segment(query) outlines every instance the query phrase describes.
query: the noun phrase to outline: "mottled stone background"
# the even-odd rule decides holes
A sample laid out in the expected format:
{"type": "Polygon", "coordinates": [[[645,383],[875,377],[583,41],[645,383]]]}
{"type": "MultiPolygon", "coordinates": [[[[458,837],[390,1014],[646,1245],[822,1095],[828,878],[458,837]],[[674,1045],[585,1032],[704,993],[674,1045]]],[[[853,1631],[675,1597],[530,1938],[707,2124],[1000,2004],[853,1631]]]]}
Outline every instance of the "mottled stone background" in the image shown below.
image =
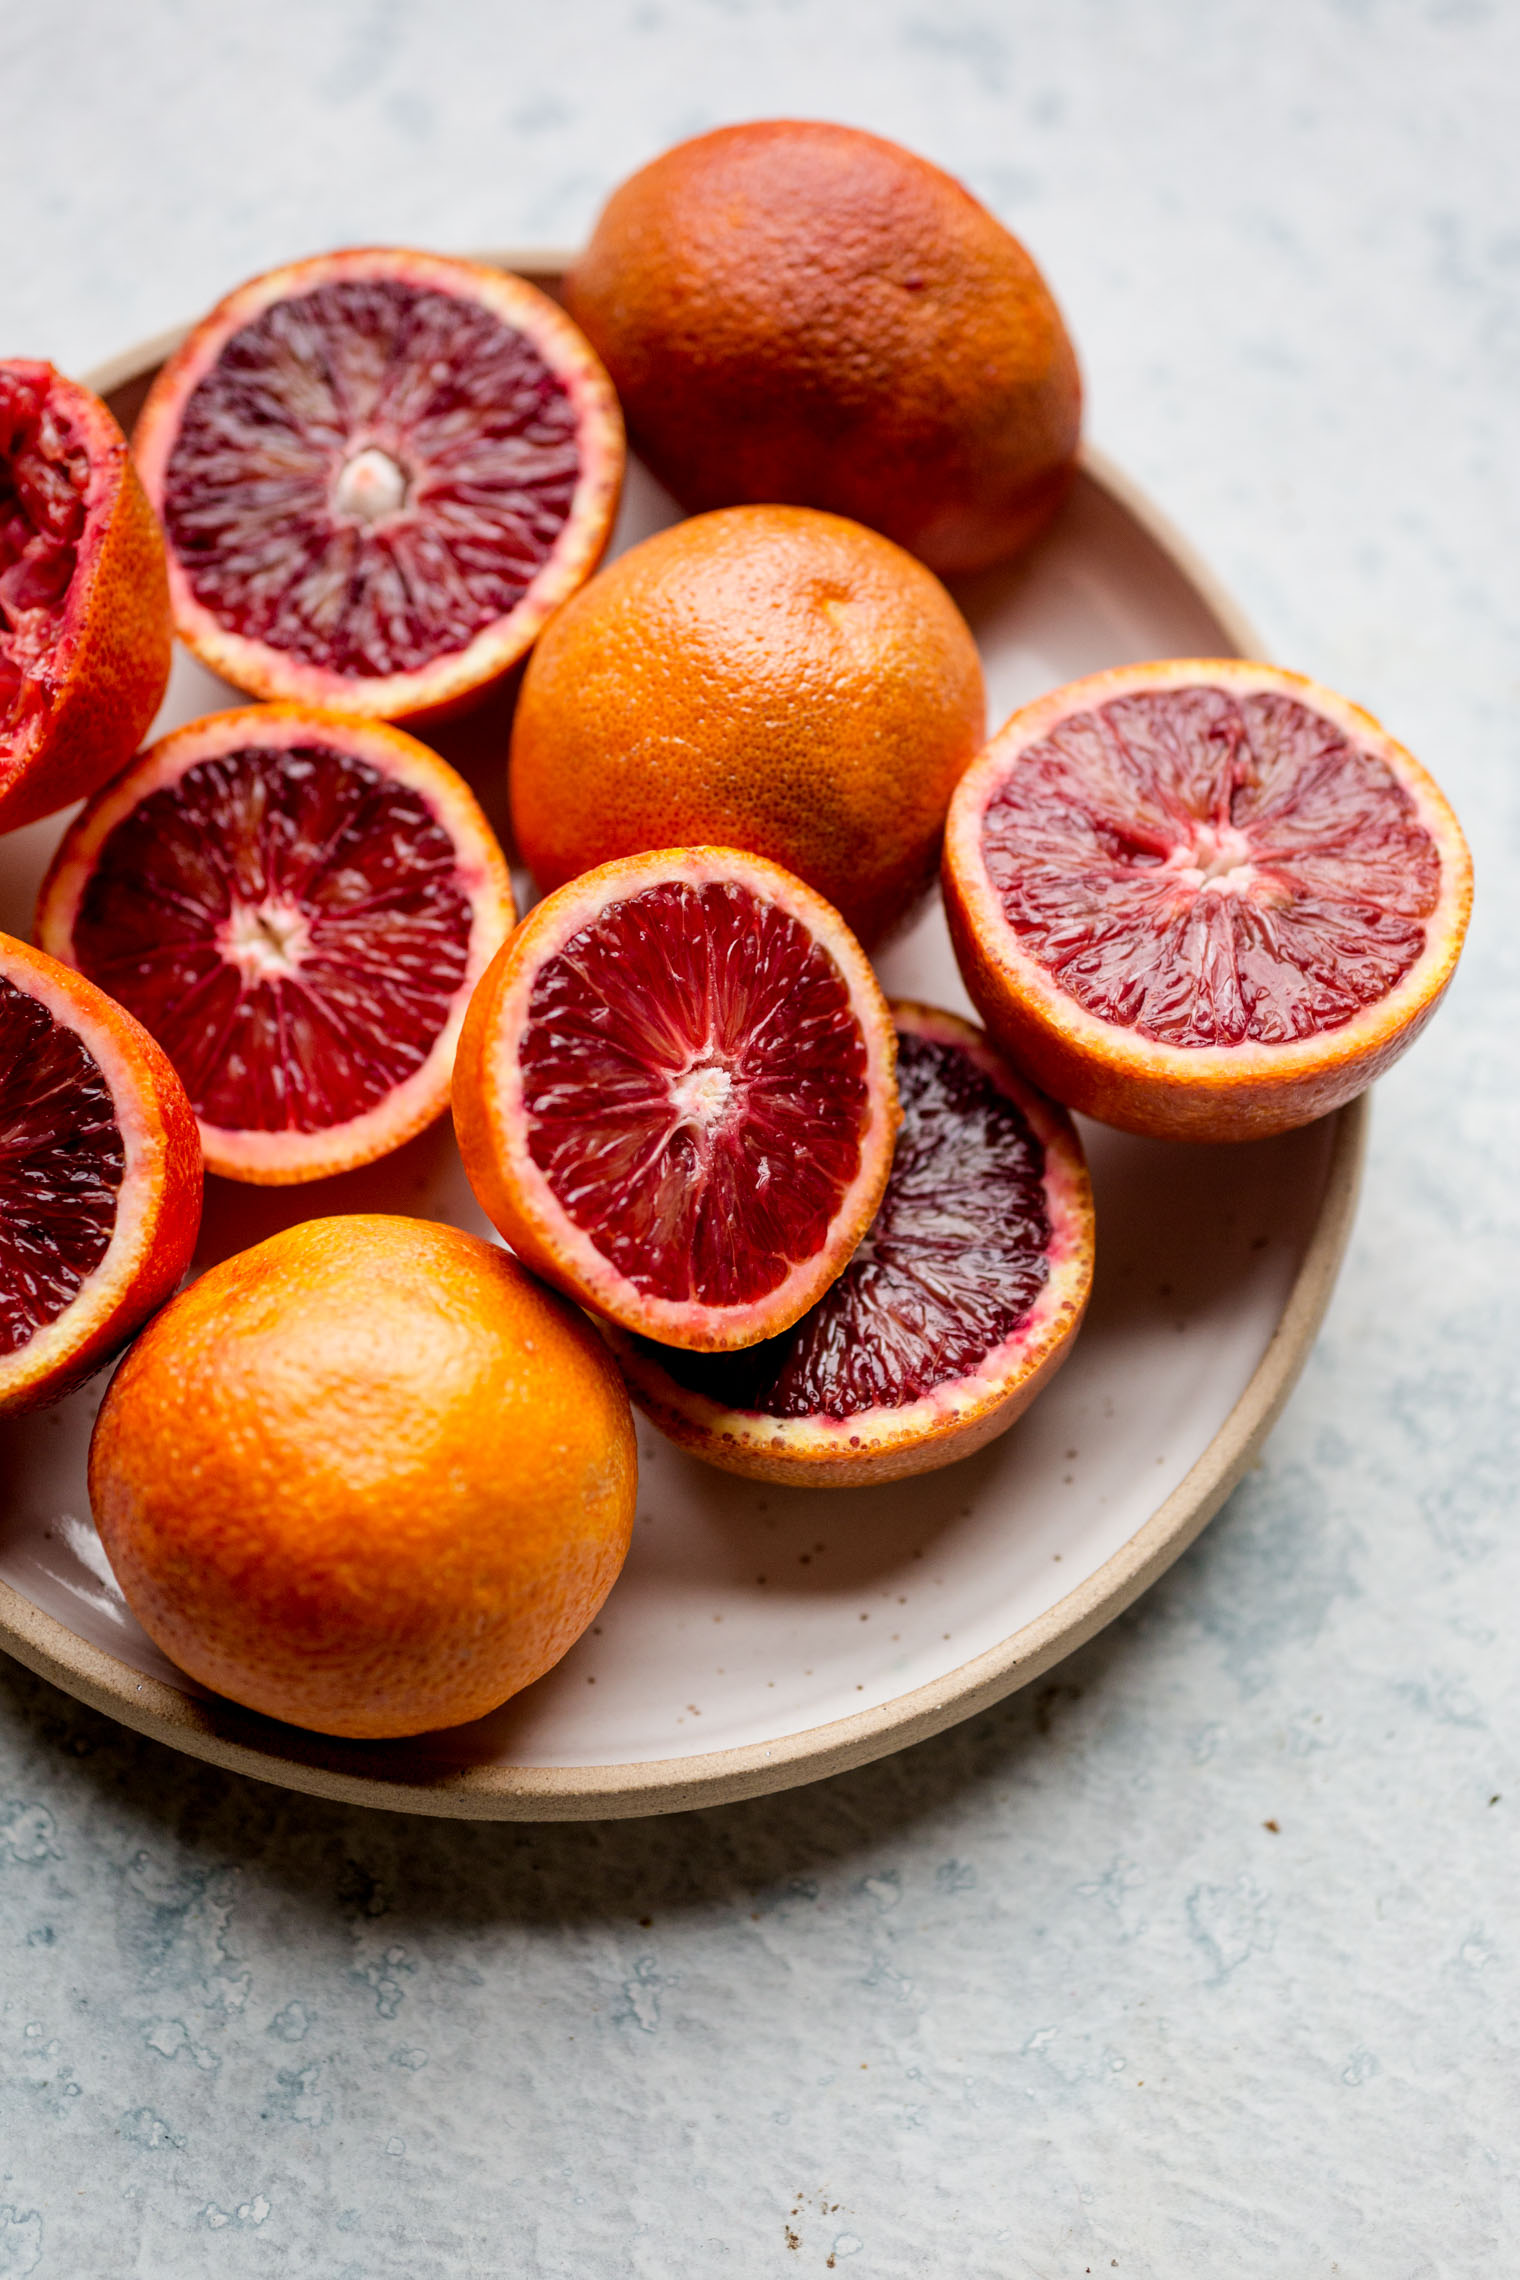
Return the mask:
{"type": "Polygon", "coordinates": [[[1260,1470],[1142,1607],[1025,1698],[890,1763],[773,1801],[640,1825],[480,1830],[330,1808],[215,1775],[133,1738],[0,1663],[0,2280],[220,2280],[864,2274],[1459,2279],[1520,2264],[1513,2166],[1520,2040],[1516,1723],[1515,961],[1520,399],[1520,8],[1474,0],[518,0],[11,2],[3,23],[2,345],[79,368],[196,311],[250,270],[329,243],[574,241],[609,184],[668,140],[724,119],[789,110],[842,117],[900,136],[959,171],[1028,239],[1054,279],[1086,357],[1093,434],[1151,488],[1233,586],[1275,651],[1371,705],[1445,781],[1476,843],[1480,910],[1463,971],[1436,1028],[1381,1092],[1360,1230],[1324,1337],[1260,1470]]]}

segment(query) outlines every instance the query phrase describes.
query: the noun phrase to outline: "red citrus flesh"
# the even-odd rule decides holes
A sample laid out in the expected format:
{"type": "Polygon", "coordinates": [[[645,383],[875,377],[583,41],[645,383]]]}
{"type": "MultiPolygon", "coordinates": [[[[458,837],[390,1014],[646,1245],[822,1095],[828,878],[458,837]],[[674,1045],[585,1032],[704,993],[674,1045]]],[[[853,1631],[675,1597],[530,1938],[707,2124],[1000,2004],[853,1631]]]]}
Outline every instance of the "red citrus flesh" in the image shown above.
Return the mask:
{"type": "Polygon", "coordinates": [[[1112,670],[1056,692],[1014,716],[964,779],[953,802],[944,858],[947,912],[967,986],[999,1042],[1044,1085],[1071,1105],[1129,1130],[1205,1140],[1257,1137],[1307,1121],[1356,1095],[1405,1048],[1430,1014],[1456,965],[1471,899],[1470,861],[1454,816],[1431,778],[1362,711],[1300,676],[1242,661],[1192,660],[1112,670]]]}
{"type": "Polygon", "coordinates": [[[267,274],[238,289],[201,324],[156,380],[136,429],[135,452],[168,537],[177,628],[206,662],[254,695],[299,698],[369,717],[417,719],[446,713],[496,679],[529,647],[546,617],[596,567],[615,516],[625,453],[616,398],[589,345],[559,308],[526,282],[480,265],[400,249],[338,252],[267,274]]]}
{"type": "Polygon", "coordinates": [[[780,867],[736,850],[695,848],[639,855],[597,868],[543,901],[511,938],[475,996],[461,1043],[454,1113],[467,1171],[485,1210],[526,1262],[606,1317],[673,1343],[715,1350],[753,1343],[801,1315],[839,1271],[874,1211],[888,1174],[896,1116],[891,1025],[869,965],[835,910],[780,867]]]}
{"type": "Polygon", "coordinates": [[[36,1407],[63,1396],[109,1356],[171,1292],[190,1260],[199,1225],[201,1190],[200,1152],[190,1107],[167,1059],[138,1025],[84,978],[5,935],[0,935],[0,1412],[36,1407]]]}
{"type": "Polygon", "coordinates": [[[455,1045],[471,990],[505,936],[513,915],[504,859],[468,789],[438,757],[399,731],[290,705],[216,715],[166,737],[87,807],[63,840],[39,900],[38,931],[44,945],[109,990],[159,1040],[181,1076],[199,1120],[209,1169],[270,1185],[312,1178],[368,1161],[399,1144],[446,1107],[455,1045]]]}
{"type": "Polygon", "coordinates": [[[128,759],[162,700],[170,666],[171,634],[163,543],[118,426],[103,402],[41,361],[0,361],[0,830],[33,821],[93,789],[128,759]]]}
{"type": "Polygon", "coordinates": [[[711,1463],[751,1477],[809,1486],[857,1486],[938,1468],[982,1447],[1011,1424],[1065,1358],[1086,1306],[1093,1268],[1093,1206],[1080,1143],[1065,1112],[1018,1078],[977,1029],[947,1013],[895,1003],[901,1123],[890,1181],[872,1225],[843,1272],[809,1312],[782,1334],[736,1354],[694,1355],[610,1332],[635,1398],[662,1429],[711,1463]]]}

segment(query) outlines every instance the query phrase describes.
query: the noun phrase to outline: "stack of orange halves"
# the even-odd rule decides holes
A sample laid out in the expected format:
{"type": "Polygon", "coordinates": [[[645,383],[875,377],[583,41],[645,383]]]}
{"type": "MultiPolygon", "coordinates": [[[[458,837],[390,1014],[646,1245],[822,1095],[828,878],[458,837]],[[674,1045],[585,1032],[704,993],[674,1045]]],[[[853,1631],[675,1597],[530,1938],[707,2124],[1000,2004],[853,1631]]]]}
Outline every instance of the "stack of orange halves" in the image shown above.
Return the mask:
{"type": "Polygon", "coordinates": [[[615,193],[559,304],[490,266],[397,249],[338,252],[254,279],[213,310],[157,375],[129,448],[104,405],[42,363],[0,363],[0,827],[32,822],[87,794],[56,849],[30,946],[0,936],[0,1407],[55,1399],[139,1333],[101,1408],[90,1468],[96,1520],[132,1609],[186,1671],[249,1706],[345,1736],[404,1734],[479,1715],[548,1669],[593,1618],[627,1553],[637,1474],[628,1390],[661,1428],[712,1463],[782,1484],[881,1481],[955,1460],[1005,1429],[1068,1352],[1092,1279],[1093,1207],[1071,1107],[1135,1132],[1208,1141],[1275,1133],[1348,1100],[1418,1032],[1454,969],[1471,891],[1461,833],[1430,778],[1360,710],[1292,674],[1231,660],[1135,665],[1046,695],[987,743],[977,647],[940,578],[1005,560],[1058,513],[1078,452],[1080,381],[1058,310],[1023,248],[955,181],[894,145],[844,127],[777,122],[723,130],[670,150],[615,193]],[[511,1253],[441,1224],[358,1214],[308,1219],[176,1289],[195,1253],[203,1174],[272,1185],[352,1171],[416,1135],[451,1102],[465,1171],[511,1253]],[[884,997],[867,955],[922,902],[941,866],[955,956],[987,1027],[884,997]],[[474,793],[426,739],[478,700],[477,755],[509,713],[511,837],[542,898],[518,924],[506,861],[474,793]],[[172,631],[255,701],[138,746],[165,693],[172,631]],[[620,503],[625,421],[646,464],[689,514],[598,571],[620,503]]]}

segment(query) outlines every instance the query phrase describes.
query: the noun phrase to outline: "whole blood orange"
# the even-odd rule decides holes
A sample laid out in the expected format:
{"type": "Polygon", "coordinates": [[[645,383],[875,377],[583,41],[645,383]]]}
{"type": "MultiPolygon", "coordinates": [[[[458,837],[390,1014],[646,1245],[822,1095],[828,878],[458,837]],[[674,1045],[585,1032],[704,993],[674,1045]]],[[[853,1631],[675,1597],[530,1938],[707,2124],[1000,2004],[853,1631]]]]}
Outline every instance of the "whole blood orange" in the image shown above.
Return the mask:
{"type": "Polygon", "coordinates": [[[400,1218],[357,1215],[304,1222],[211,1269],[158,1316],[113,1380],[91,1444],[90,1497],[103,1542],[132,1611],[159,1646],[195,1678],[249,1707],[323,1732],[363,1738],[410,1734],[479,1717],[537,1678],[565,1653],[599,1609],[627,1554],[636,1490],[636,1455],[629,1402],[611,1359],[590,1327],[496,1248],[452,1228],[400,1218]]]}
{"type": "Polygon", "coordinates": [[[161,1042],[188,1089],[211,1171],[265,1185],[308,1181],[376,1159],[408,1139],[447,1107],[455,1047],[470,994],[515,917],[505,860],[472,794],[446,762],[402,731],[294,705],[265,705],[207,717],[162,738],[89,802],[62,839],[38,901],[37,932],[46,948],[108,989],[161,1042]]]}
{"type": "Polygon", "coordinates": [[[1186,660],[1113,669],[1062,688],[1015,714],[961,781],[948,823],[943,871],[947,914],[965,983],[995,1036],[1038,1083],[1072,1106],[1126,1130],[1205,1142],[1259,1137],[1305,1123],[1356,1096],[1409,1045],[1429,1017],[1456,967],[1471,903],[1471,862],[1454,814],[1430,776],[1364,711],[1300,675],[1240,660],[1186,660]]]}
{"type": "Polygon", "coordinates": [[[892,1025],[870,966],[836,912],[800,881],[768,862],[730,848],[655,851],[602,866],[540,902],[505,944],[473,999],[458,1052],[453,1114],[468,1177],[487,1214],[527,1263],[603,1316],[671,1344],[714,1350],[750,1345],[797,1320],[840,1272],[876,1210],[889,1174],[897,1116],[892,1025]]]}
{"type": "Polygon", "coordinates": [[[200,1149],[192,1111],[173,1069],[151,1037],[90,981],[38,951],[0,933],[0,1413],[40,1407],[70,1391],[113,1353],[172,1292],[192,1256],[200,1221],[202,1186],[200,1149]]]}
{"type": "Polygon", "coordinates": [[[255,278],[219,303],[162,369],[140,414],[133,445],[148,493],[165,522],[175,623],[182,639],[215,671],[255,696],[304,700],[358,716],[407,720],[444,717],[480,693],[525,653],[548,615],[596,567],[615,518],[624,463],[621,415],[607,376],[577,327],[535,286],[486,265],[402,249],[353,249],[299,262],[255,278]]]}
{"type": "Polygon", "coordinates": [[[695,1355],[609,1331],[636,1400],[665,1432],[715,1465],[751,1477],[803,1486],[857,1486],[929,1471],[968,1455],[1006,1430],[1065,1359],[1085,1309],[1093,1272],[1094,1212],[1081,1145],[1067,1113],[1019,1079],[978,1030],[946,1012],[895,1003],[902,1121],[890,1180],[875,1219],[845,1269],[807,1314],[780,1335],[735,1354],[695,1355]]]}
{"type": "Polygon", "coordinates": [[[0,360],[0,831],[32,822],[94,789],[130,757],[158,709],[168,682],[172,642],[163,540],[114,417],[98,398],[41,361],[0,360]]]}
{"type": "Polygon", "coordinates": [[[855,523],[808,509],[757,505],[704,515],[657,534],[612,563],[558,614],[531,657],[517,706],[511,749],[511,814],[517,848],[542,888],[554,888],[598,863],[645,848],[699,843],[743,846],[795,872],[833,903],[868,945],[902,914],[932,880],[951,790],[982,742],[986,714],[980,661],[968,626],[937,579],[899,548],[855,523]]]}
{"type": "Polygon", "coordinates": [[[847,126],[782,119],[722,128],[668,150],[615,190],[567,283],[568,303],[613,373],[638,450],[689,511],[746,501],[789,501],[834,510],[875,526],[943,573],[977,569],[1018,550],[1048,522],[1068,487],[1078,442],[1081,382],[1060,314],[1035,264],[1017,240],[951,176],[894,143],[847,126]]]}

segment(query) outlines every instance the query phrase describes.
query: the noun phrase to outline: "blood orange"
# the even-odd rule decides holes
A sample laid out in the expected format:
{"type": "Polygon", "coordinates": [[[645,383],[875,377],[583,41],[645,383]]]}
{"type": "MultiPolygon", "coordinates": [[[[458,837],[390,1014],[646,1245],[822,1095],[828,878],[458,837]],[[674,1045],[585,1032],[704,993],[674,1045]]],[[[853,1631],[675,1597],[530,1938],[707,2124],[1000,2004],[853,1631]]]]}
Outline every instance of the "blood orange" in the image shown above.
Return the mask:
{"type": "Polygon", "coordinates": [[[968,1455],[1006,1430],[1065,1359],[1086,1305],[1094,1263],[1093,1209],[1081,1144],[1066,1113],[1017,1077],[978,1030],[946,1012],[895,1003],[902,1122],[890,1181],[873,1224],[842,1273],[807,1314],[782,1334],[734,1355],[685,1354],[615,1330],[608,1332],[636,1400],[664,1431],[705,1459],[733,1473],[800,1486],[857,1486],[932,1470],[968,1455]]]}
{"type": "Polygon", "coordinates": [[[183,1080],[199,1119],[208,1169],[242,1180],[278,1185],[318,1178],[385,1155],[447,1106],[455,1046],[471,991],[505,936],[514,914],[505,861],[471,793],[444,761],[401,731],[289,704],[213,715],[164,737],[88,804],[66,833],[41,891],[36,924],[43,946],[111,991],[162,1044],[183,1080]]]}
{"type": "Polygon", "coordinates": [[[688,510],[776,500],[825,508],[875,526],[943,574],[979,569],[1025,546],[1053,516],[1072,480],[1082,394],[1074,351],[1042,275],[1022,245],[954,178],[901,146],[848,125],[784,118],[723,127],[665,151],[615,190],[567,281],[567,301],[612,371],[640,452],[688,510]]]}
{"type": "Polygon", "coordinates": [[[511,819],[516,846],[541,887],[551,889],[598,863],[651,846],[713,842],[745,846],[795,872],[832,902],[867,946],[898,920],[934,879],[950,792],[986,736],[981,663],[969,628],[939,581],[908,554],[855,522],[798,507],[744,506],[683,521],[619,557],[560,612],[529,660],[512,729],[511,819]]]}
{"type": "Polygon", "coordinates": [[[836,912],[801,882],[768,861],[729,848],[696,848],[643,854],[601,866],[542,901],[511,937],[476,993],[461,1042],[454,1100],[456,1126],[469,1180],[491,1219],[527,1263],[605,1317],[669,1343],[716,1351],[755,1343],[802,1315],[841,1270],[877,1207],[888,1176],[897,1116],[892,1025],[871,968],[836,912]]]}
{"type": "Polygon", "coordinates": [[[301,699],[354,715],[405,720],[445,716],[495,681],[527,650],[547,616],[595,567],[611,532],[625,463],[621,416],[607,375],[574,323],[531,284],[485,265],[402,249],[353,249],[299,262],[253,279],[222,301],[162,369],[143,408],[133,440],[139,468],[167,532],[175,623],[182,638],[212,668],[255,696],[301,699]]]}
{"type": "Polygon", "coordinates": [[[0,831],[32,822],[90,791],[117,770],[136,748],[162,700],[171,664],[171,628],[163,541],[116,422],[102,401],[41,361],[0,360],[0,831]]]}
{"type": "Polygon", "coordinates": [[[200,1220],[201,1162],[193,1114],[174,1071],[151,1037],[91,982],[42,953],[0,934],[0,1412],[36,1408],[67,1393],[104,1361],[172,1291],[191,1258],[200,1220]]]}
{"type": "Polygon", "coordinates": [[[1432,779],[1367,713],[1302,676],[1239,660],[1186,660],[1113,669],[1057,690],[1014,716],[964,777],[952,803],[943,864],[947,915],[966,984],[997,1040],[1041,1085],[1072,1106],[1127,1130],[1205,1142],[1258,1137],[1305,1123],[1353,1098],[1398,1057],[1428,1020],[1457,963],[1471,903],[1471,862],[1455,816],[1432,779]]]}
{"type": "Polygon", "coordinates": [[[492,1245],[450,1227],[358,1213],[302,1223],[210,1269],[155,1319],[112,1383],[90,1447],[90,1497],[105,1546],[130,1605],[154,1640],[196,1678],[254,1709],[327,1732],[359,1737],[411,1734],[484,1715],[564,1655],[606,1597],[627,1552],[636,1492],[636,1451],[629,1401],[610,1357],[586,1321],[492,1245]]]}

